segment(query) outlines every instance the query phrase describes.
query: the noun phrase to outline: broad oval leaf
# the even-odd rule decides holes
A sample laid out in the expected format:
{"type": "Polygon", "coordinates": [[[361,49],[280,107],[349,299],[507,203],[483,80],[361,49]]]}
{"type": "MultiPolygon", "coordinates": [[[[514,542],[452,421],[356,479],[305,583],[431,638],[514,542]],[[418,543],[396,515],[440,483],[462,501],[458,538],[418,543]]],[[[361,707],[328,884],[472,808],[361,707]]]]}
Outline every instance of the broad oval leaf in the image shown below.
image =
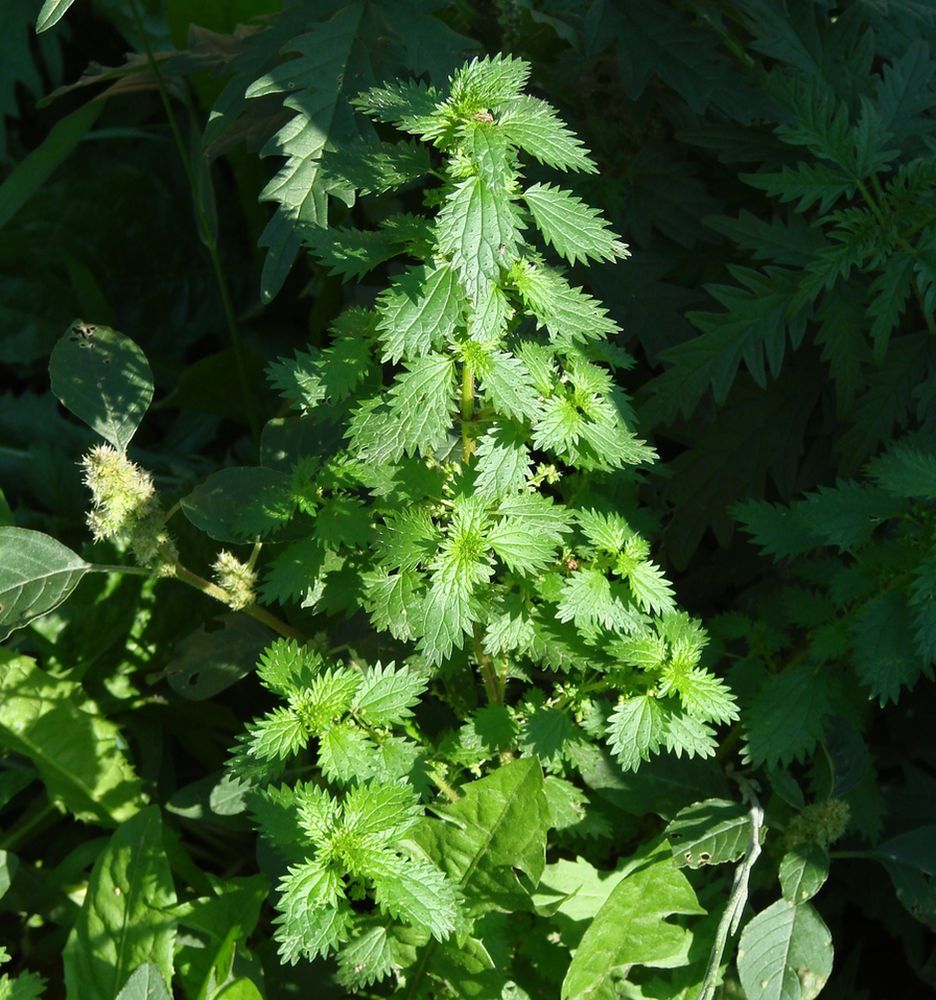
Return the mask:
{"type": "Polygon", "coordinates": [[[678,867],[696,868],[736,861],[744,855],[750,840],[750,822],[748,812],[743,805],[724,799],[708,799],[682,809],[666,828],[666,835],[672,846],[674,860],[678,867]]]}
{"type": "Polygon", "coordinates": [[[181,501],[181,508],[190,522],[215,540],[237,544],[254,542],[288,521],[294,507],[289,489],[289,477],[280,471],[259,466],[225,468],[211,475],[181,501]]]}
{"type": "Polygon", "coordinates": [[[519,893],[526,895],[519,887],[514,869],[525,873],[533,885],[537,884],[545,866],[546,835],[550,817],[541,768],[537,759],[530,757],[511,762],[487,776],[462,787],[460,800],[438,810],[443,820],[425,820],[413,831],[412,838],[432,861],[439,865],[460,888],[470,902],[483,910],[498,906],[498,899],[516,899],[519,893]]]}
{"type": "Polygon", "coordinates": [[[783,898],[792,903],[801,903],[813,897],[826,881],[829,873],[829,856],[823,848],[814,844],[805,844],[795,848],[783,856],[779,869],[779,877],[783,898]]]}
{"type": "Polygon", "coordinates": [[[782,898],[757,915],[745,926],[739,941],[737,965],[741,982],[747,996],[761,1000],[813,1000],[824,987],[831,972],[833,961],[833,947],[830,932],[817,911],[808,903],[794,904],[782,898]]]}
{"type": "Polygon", "coordinates": [[[67,995],[89,1000],[113,1000],[139,965],[154,964],[167,984],[172,978],[175,920],[167,911],[176,901],[170,867],[162,845],[162,824],[158,806],[148,806],[119,827],[94,865],[82,906],[65,945],[63,956],[67,995]]]}
{"type": "Polygon", "coordinates": [[[164,672],[171,687],[185,698],[198,701],[213,697],[238,681],[253,669],[263,649],[270,642],[270,632],[267,626],[243,615],[229,614],[219,621],[204,623],[178,643],[174,655],[164,672]]]}
{"type": "Polygon", "coordinates": [[[13,630],[23,627],[59,606],[93,567],[71,550],[53,538],[43,533],[13,526],[0,527],[0,641],[6,639],[13,630]]]}
{"type": "Polygon", "coordinates": [[[884,865],[890,877],[899,900],[912,916],[931,928],[936,920],[936,891],[933,886],[936,881],[936,825],[930,824],[901,834],[878,846],[873,855],[884,865]]]}
{"type": "Polygon", "coordinates": [[[52,391],[63,405],[119,450],[124,453],[150,404],[153,394],[153,379],[149,363],[140,348],[129,338],[111,328],[75,321],[52,351],[49,367],[52,391]]]}
{"type": "Polygon", "coordinates": [[[74,0],[46,0],[39,12],[36,24],[36,32],[40,33],[47,30],[55,25],[65,14],[74,2],[74,0]]]}

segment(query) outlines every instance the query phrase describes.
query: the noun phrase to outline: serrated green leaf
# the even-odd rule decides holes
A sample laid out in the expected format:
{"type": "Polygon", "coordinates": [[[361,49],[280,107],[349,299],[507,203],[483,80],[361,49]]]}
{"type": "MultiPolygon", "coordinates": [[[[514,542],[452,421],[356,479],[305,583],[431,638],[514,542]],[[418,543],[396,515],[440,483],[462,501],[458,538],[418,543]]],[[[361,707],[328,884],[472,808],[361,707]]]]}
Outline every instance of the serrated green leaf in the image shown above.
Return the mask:
{"type": "Polygon", "coordinates": [[[90,1000],[113,1000],[135,968],[150,962],[156,965],[166,984],[172,980],[175,921],[167,911],[176,901],[169,863],[162,846],[162,826],[158,806],[148,806],[126,821],[117,829],[94,865],[81,909],[64,946],[63,957],[66,990],[70,995],[86,997],[90,1000]]]}
{"type": "Polygon", "coordinates": [[[524,431],[511,421],[496,421],[478,442],[475,452],[477,458],[475,488],[479,495],[492,499],[498,499],[523,487],[531,471],[532,462],[524,431]]]}
{"type": "Polygon", "coordinates": [[[151,402],[153,393],[153,376],[145,355],[131,339],[110,328],[76,321],[54,347],[49,364],[52,391],[62,404],[121,452],[125,451],[151,402]]]}
{"type": "Polygon", "coordinates": [[[572,621],[580,629],[590,629],[599,624],[611,629],[616,619],[614,601],[610,582],[602,571],[591,568],[575,571],[563,584],[556,616],[562,622],[572,621]]]}
{"type": "Polygon", "coordinates": [[[866,470],[884,491],[897,496],[924,499],[936,499],[936,454],[911,445],[898,444],[884,455],[870,462],[866,470]]]}
{"type": "Polygon", "coordinates": [[[423,928],[439,941],[449,937],[455,928],[458,911],[454,885],[434,864],[395,855],[385,859],[373,876],[376,901],[380,907],[394,918],[416,927],[423,928]]]}
{"type": "Polygon", "coordinates": [[[447,264],[432,268],[420,267],[411,269],[399,278],[379,297],[377,306],[380,318],[377,328],[384,348],[382,361],[413,360],[443,346],[462,320],[466,301],[454,271],[447,264]]]}
{"type": "Polygon", "coordinates": [[[412,706],[417,704],[427,685],[426,679],[407,669],[396,669],[391,663],[385,667],[378,664],[365,672],[356,693],[352,709],[368,726],[382,726],[401,721],[412,715],[412,706]]]}
{"type": "Polygon", "coordinates": [[[290,709],[279,706],[265,716],[250,725],[250,753],[264,760],[283,760],[297,753],[307,745],[309,735],[301,719],[290,709]]]}
{"type": "Polygon", "coordinates": [[[452,77],[451,88],[451,100],[467,107],[486,107],[503,103],[519,96],[529,78],[531,67],[527,61],[501,53],[475,58],[456,70],[452,77]]]}
{"type": "Polygon", "coordinates": [[[338,979],[340,984],[347,989],[358,989],[368,986],[385,978],[391,974],[394,966],[394,956],[387,928],[381,926],[372,928],[357,938],[350,941],[341,951],[338,957],[338,979]]]}
{"type": "Polygon", "coordinates": [[[478,301],[487,284],[498,279],[501,269],[509,267],[516,257],[518,240],[518,219],[516,210],[506,192],[489,186],[480,174],[458,183],[440,211],[437,221],[437,235],[440,252],[450,258],[466,292],[473,301],[478,301]]]}
{"type": "Polygon", "coordinates": [[[573,287],[555,270],[525,259],[511,269],[511,275],[525,304],[537,319],[537,326],[546,328],[553,342],[561,344],[585,343],[618,333],[619,328],[598,301],[579,288],[573,287]]]}
{"type": "Polygon", "coordinates": [[[558,117],[554,109],[546,102],[538,98],[523,96],[504,106],[498,121],[498,127],[509,140],[544,164],[564,170],[568,169],[590,173],[597,172],[597,167],[578,138],[558,117]]]}
{"type": "Polygon", "coordinates": [[[831,708],[829,685],[823,673],[809,664],[797,664],[778,674],[771,675],[750,704],[745,722],[747,741],[745,756],[756,766],[763,764],[787,764],[794,760],[801,760],[812,751],[821,736],[825,720],[831,708]]]}
{"type": "Polygon", "coordinates": [[[912,640],[913,633],[910,609],[904,595],[898,590],[888,590],[874,597],[857,612],[852,623],[853,657],[858,678],[882,706],[899,698],[902,688],[912,689],[917,680],[925,674],[932,675],[931,668],[917,653],[912,640]]]}
{"type": "Polygon", "coordinates": [[[454,407],[453,391],[454,367],[452,358],[439,354],[428,354],[408,363],[406,371],[397,377],[390,391],[394,419],[402,422],[401,445],[402,453],[429,455],[440,446],[451,424],[454,407]]]}
{"type": "Polygon", "coordinates": [[[662,707],[657,699],[642,694],[619,703],[608,720],[607,736],[610,747],[624,771],[636,771],[641,763],[657,753],[662,745],[666,729],[666,718],[662,707]]]}
{"type": "Polygon", "coordinates": [[[550,184],[534,184],[525,190],[523,197],[533,216],[535,222],[547,243],[553,246],[557,253],[573,265],[578,261],[586,262],[590,258],[596,260],[612,260],[625,252],[609,224],[596,209],[589,206],[569,192],[550,184]]]}
{"type": "Polygon", "coordinates": [[[756,915],[743,929],[738,946],[738,972],[746,994],[767,1000],[808,1000],[817,996],[827,981],[832,969],[833,955],[831,936],[821,917],[809,903],[795,905],[782,898],[756,915]]]}
{"type": "Polygon", "coordinates": [[[542,415],[542,404],[537,391],[531,382],[528,370],[520,359],[500,351],[492,352],[490,368],[481,374],[481,383],[486,395],[495,411],[504,416],[521,422],[525,420],[536,421],[542,415]]]}

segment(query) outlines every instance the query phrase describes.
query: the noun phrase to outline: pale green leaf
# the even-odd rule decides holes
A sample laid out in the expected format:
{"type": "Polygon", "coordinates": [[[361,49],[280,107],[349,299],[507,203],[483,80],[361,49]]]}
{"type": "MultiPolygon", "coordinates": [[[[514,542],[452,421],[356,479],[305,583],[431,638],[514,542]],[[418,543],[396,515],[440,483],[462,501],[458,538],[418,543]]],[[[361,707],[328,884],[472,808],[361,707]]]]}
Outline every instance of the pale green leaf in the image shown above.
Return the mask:
{"type": "Polygon", "coordinates": [[[428,931],[437,939],[445,940],[455,928],[458,911],[455,887],[435,865],[423,860],[415,860],[394,855],[383,861],[379,870],[373,874],[376,901],[382,909],[396,919],[428,931]]]}
{"type": "Polygon", "coordinates": [[[130,976],[115,1000],[171,1000],[171,996],[164,978],[158,966],[150,962],[138,967],[130,976]]]}
{"type": "Polygon", "coordinates": [[[658,700],[645,694],[624,700],[615,709],[608,721],[607,733],[609,744],[624,771],[636,771],[641,763],[660,750],[665,734],[666,724],[665,713],[658,700]]]}
{"type": "Polygon", "coordinates": [[[384,667],[378,664],[365,672],[351,709],[367,726],[383,726],[404,720],[412,715],[412,709],[426,688],[427,680],[407,668],[397,669],[392,663],[384,667]]]}
{"type": "Polygon", "coordinates": [[[532,384],[528,370],[520,359],[500,351],[495,351],[492,355],[490,368],[481,373],[481,384],[494,410],[504,416],[509,417],[521,422],[525,420],[536,421],[542,413],[542,405],[539,394],[532,384]]]}
{"type": "Polygon", "coordinates": [[[51,676],[38,668],[30,658],[0,651],[0,745],[31,760],[53,801],[60,803],[79,820],[113,826],[131,817],[139,808],[142,800],[142,787],[123,751],[124,740],[117,726],[102,716],[77,684],[51,676]]]}
{"type": "Polygon", "coordinates": [[[45,0],[41,8],[37,17],[36,28],[36,32],[40,33],[47,30],[55,25],[65,14],[74,2],[74,0],[45,0]]]}
{"type": "Polygon", "coordinates": [[[478,442],[475,453],[477,458],[475,488],[479,494],[492,500],[517,491],[523,487],[530,473],[532,463],[524,432],[516,424],[506,421],[496,421],[478,442]]]}
{"type": "Polygon", "coordinates": [[[518,219],[516,210],[505,191],[492,188],[478,175],[458,183],[440,211],[437,221],[437,232],[440,252],[451,259],[452,266],[458,274],[467,293],[473,301],[478,301],[485,286],[499,278],[501,268],[508,268],[516,257],[518,234],[518,219]]]}
{"type": "Polygon", "coordinates": [[[614,1000],[616,993],[614,977],[633,965],[673,968],[688,964],[688,951],[692,937],[690,931],[665,919],[672,914],[704,914],[687,879],[673,865],[668,844],[664,841],[660,848],[661,858],[651,855],[646,866],[637,869],[615,887],[588,927],[577,949],[562,985],[562,1000],[614,1000]]]}
{"type": "Polygon", "coordinates": [[[250,725],[249,730],[250,737],[249,750],[251,754],[264,760],[283,760],[296,754],[308,744],[309,735],[302,721],[293,710],[279,705],[265,716],[250,725]]]}

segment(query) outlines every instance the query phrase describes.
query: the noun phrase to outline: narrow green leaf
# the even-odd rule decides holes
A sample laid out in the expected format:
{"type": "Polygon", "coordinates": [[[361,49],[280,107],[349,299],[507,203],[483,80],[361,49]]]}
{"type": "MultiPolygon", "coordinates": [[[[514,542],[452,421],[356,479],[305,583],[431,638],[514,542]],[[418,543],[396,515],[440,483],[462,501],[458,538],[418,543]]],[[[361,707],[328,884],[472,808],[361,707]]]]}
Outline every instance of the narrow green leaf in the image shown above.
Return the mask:
{"type": "Polygon", "coordinates": [[[74,2],[74,0],[45,0],[41,9],[37,17],[36,28],[36,32],[40,33],[47,30],[55,25],[65,14],[74,2]]]}
{"type": "Polygon", "coordinates": [[[93,569],[92,565],[50,536],[31,530],[4,525],[0,530],[0,641],[4,640],[16,629],[21,628],[58,607],[71,593],[85,574],[93,569]]]}
{"type": "Polygon", "coordinates": [[[51,129],[40,145],[21,161],[0,184],[0,229],[8,223],[15,215],[45,183],[59,165],[66,159],[97,119],[104,105],[104,101],[92,101],[58,121],[51,129]]]}
{"type": "Polygon", "coordinates": [[[120,826],[95,864],[80,912],[66,942],[63,953],[67,995],[89,1000],[112,1000],[138,966],[150,963],[154,964],[167,984],[172,980],[175,920],[166,910],[177,902],[170,869],[162,844],[162,826],[158,806],[148,806],[120,826]]]}
{"type": "Polygon", "coordinates": [[[742,931],[738,947],[738,973],[747,996],[765,1000],[802,1000],[816,997],[827,982],[833,963],[833,947],[829,930],[815,909],[808,903],[794,904],[782,898],[751,919],[742,931]]]}

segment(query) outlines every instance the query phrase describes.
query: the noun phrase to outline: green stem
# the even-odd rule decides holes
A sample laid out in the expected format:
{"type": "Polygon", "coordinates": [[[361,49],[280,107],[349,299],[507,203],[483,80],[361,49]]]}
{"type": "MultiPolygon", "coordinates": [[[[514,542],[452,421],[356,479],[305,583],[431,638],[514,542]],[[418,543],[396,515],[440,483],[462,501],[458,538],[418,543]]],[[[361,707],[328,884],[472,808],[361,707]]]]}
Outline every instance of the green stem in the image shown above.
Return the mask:
{"type": "Polygon", "coordinates": [[[484,651],[481,632],[479,626],[475,625],[473,631],[473,650],[480,669],[487,699],[490,704],[502,704],[504,699],[504,693],[501,685],[491,656],[484,651]]]}
{"type": "Polygon", "coordinates": [[[741,786],[744,797],[749,802],[750,838],[743,860],[736,869],[729,899],[718,926],[701,988],[697,1000],[710,1000],[714,997],[720,966],[729,937],[736,934],[748,899],[750,874],[761,852],[761,834],[764,818],[764,811],[750,783],[740,775],[734,775],[735,779],[741,786]]]}
{"type": "Polygon", "coordinates": [[[152,576],[152,570],[144,567],[106,564],[94,564],[90,567],[92,572],[97,572],[116,573],[143,576],[152,576]]]}
{"type": "Polygon", "coordinates": [[[0,844],[0,849],[6,851],[15,850],[18,845],[41,830],[51,815],[59,813],[52,802],[47,802],[35,814],[28,819],[17,829],[11,832],[0,844]]]}
{"type": "Polygon", "coordinates": [[[198,187],[175,114],[157,62],[155,58],[139,11],[138,0],[131,0],[132,15],[142,40],[148,64],[153,75],[167,119],[189,186],[200,237],[208,252],[221,300],[230,339],[247,418],[253,438],[258,442],[261,429],[247,375],[247,369],[242,340],[236,319],[226,278],[221,263],[217,244],[199,198],[198,187]]]}
{"type": "MultiPolygon", "coordinates": [[[[241,613],[245,614],[264,624],[285,638],[291,638],[303,643],[308,641],[306,636],[262,607],[255,604],[241,609],[241,613]]],[[[228,594],[224,589],[190,571],[180,563],[175,563],[174,574],[176,578],[224,604],[228,604],[228,594]]]]}
{"type": "Polygon", "coordinates": [[[458,802],[460,797],[458,793],[438,771],[433,770],[429,772],[429,776],[436,786],[450,803],[458,802]]]}
{"type": "Polygon", "coordinates": [[[473,449],[470,426],[474,416],[474,376],[470,365],[465,361],[462,371],[461,402],[462,457],[465,464],[469,462],[473,449]]]}

